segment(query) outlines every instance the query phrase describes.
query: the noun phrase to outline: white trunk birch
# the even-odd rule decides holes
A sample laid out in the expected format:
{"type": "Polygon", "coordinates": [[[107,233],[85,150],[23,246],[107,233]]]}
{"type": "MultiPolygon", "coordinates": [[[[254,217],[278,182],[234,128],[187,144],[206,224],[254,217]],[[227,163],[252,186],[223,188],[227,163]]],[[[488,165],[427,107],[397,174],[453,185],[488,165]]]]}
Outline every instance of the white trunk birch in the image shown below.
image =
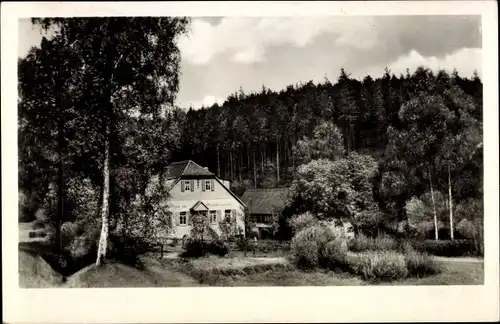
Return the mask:
{"type": "Polygon", "coordinates": [[[454,238],[453,218],[453,212],[452,197],[451,180],[450,167],[448,163],[448,181],[449,201],[449,212],[450,232],[450,237],[452,241],[454,238]]]}
{"type": "Polygon", "coordinates": [[[434,195],[432,183],[431,172],[430,166],[429,169],[429,177],[431,196],[432,201],[434,218],[435,236],[435,237],[436,242],[439,238],[438,233],[438,229],[437,216],[435,200],[434,195]]]}
{"type": "Polygon", "coordinates": [[[103,183],[103,190],[101,212],[101,223],[102,223],[97,256],[96,265],[100,265],[104,259],[106,255],[108,238],[109,226],[109,203],[110,187],[109,189],[110,177],[109,162],[110,158],[109,153],[110,149],[109,144],[109,140],[107,137],[105,140],[105,153],[103,171],[104,182],[103,183]]]}

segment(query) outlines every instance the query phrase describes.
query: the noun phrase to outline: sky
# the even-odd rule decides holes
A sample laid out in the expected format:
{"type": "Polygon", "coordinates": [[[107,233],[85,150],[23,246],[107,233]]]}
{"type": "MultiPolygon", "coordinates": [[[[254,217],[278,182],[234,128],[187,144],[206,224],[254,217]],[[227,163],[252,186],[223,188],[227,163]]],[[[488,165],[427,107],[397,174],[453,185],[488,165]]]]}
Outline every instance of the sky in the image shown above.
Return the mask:
{"type": "MultiPolygon", "coordinates": [[[[436,71],[441,68],[451,72],[455,67],[462,76],[471,76],[476,69],[482,77],[482,51],[481,16],[431,15],[427,16],[343,16],[242,18],[238,17],[223,17],[193,18],[189,34],[178,41],[182,56],[180,86],[176,104],[182,108],[209,106],[216,102],[222,104],[227,97],[241,88],[246,92],[259,91],[263,85],[274,90],[280,90],[291,84],[310,81],[321,82],[326,78],[334,82],[343,67],[352,77],[360,79],[369,74],[373,77],[381,76],[386,66],[395,74],[405,73],[407,67],[411,71],[421,65],[436,71]]],[[[42,37],[39,30],[33,29],[29,20],[19,20],[19,57],[25,56],[31,46],[38,46],[42,37]]]]}

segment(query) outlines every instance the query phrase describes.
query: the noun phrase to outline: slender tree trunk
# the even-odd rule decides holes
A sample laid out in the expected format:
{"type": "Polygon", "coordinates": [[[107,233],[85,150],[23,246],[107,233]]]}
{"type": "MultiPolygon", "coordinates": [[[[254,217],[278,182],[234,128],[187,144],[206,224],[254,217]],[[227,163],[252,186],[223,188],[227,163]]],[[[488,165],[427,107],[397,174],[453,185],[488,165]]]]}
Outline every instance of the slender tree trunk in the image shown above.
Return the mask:
{"type": "Polygon", "coordinates": [[[242,152],[240,147],[239,150],[240,155],[239,153],[238,164],[238,170],[239,182],[241,185],[242,179],[241,169],[242,163],[242,152]]]}
{"type": "Polygon", "coordinates": [[[438,231],[437,215],[435,201],[432,183],[431,174],[431,169],[429,165],[429,179],[431,195],[432,202],[433,208],[434,220],[435,234],[435,238],[436,242],[439,238],[438,231]]]}
{"type": "Polygon", "coordinates": [[[220,177],[220,160],[219,147],[217,144],[217,175],[219,179],[220,177]]]}
{"type": "Polygon", "coordinates": [[[231,181],[233,181],[234,177],[233,159],[233,149],[231,146],[231,150],[229,152],[229,172],[231,181]]]}
{"type": "Polygon", "coordinates": [[[453,211],[452,198],[451,179],[450,167],[448,163],[448,181],[449,201],[449,212],[450,232],[450,236],[451,240],[454,240],[454,236],[453,217],[453,211]]]}
{"type": "Polygon", "coordinates": [[[280,169],[279,151],[279,139],[277,136],[276,149],[276,161],[277,179],[277,185],[279,188],[280,178],[280,172],[279,167],[280,169]]]}
{"type": "Polygon", "coordinates": [[[101,210],[101,222],[102,224],[100,238],[98,246],[98,254],[97,256],[96,265],[100,265],[105,257],[106,256],[108,236],[109,226],[109,200],[110,192],[109,188],[110,180],[110,153],[109,136],[110,135],[106,134],[105,145],[105,151],[103,171],[103,190],[101,210]]]}
{"type": "Polygon", "coordinates": [[[268,143],[266,142],[264,146],[264,168],[268,167],[267,166],[267,162],[268,150],[269,146],[268,148],[268,143]]]}
{"type": "Polygon", "coordinates": [[[247,144],[247,151],[246,149],[247,153],[247,178],[249,173],[250,167],[250,146],[251,145],[247,144]]]}
{"type": "Polygon", "coordinates": [[[260,150],[261,156],[261,173],[264,174],[264,149],[262,145],[261,146],[260,150]]]}
{"type": "Polygon", "coordinates": [[[287,139],[284,144],[285,146],[285,182],[286,182],[288,178],[289,162],[290,158],[289,157],[289,143],[287,139]]]}
{"type": "Polygon", "coordinates": [[[256,172],[255,155],[255,149],[252,149],[253,166],[254,183],[254,188],[257,188],[257,181],[256,172]]]}
{"type": "Polygon", "coordinates": [[[58,208],[56,217],[55,232],[55,240],[56,250],[58,254],[62,251],[61,228],[61,224],[64,217],[64,200],[65,192],[64,169],[64,125],[63,114],[62,111],[60,117],[59,115],[58,132],[58,142],[59,158],[58,165],[59,163],[58,178],[58,208]]]}

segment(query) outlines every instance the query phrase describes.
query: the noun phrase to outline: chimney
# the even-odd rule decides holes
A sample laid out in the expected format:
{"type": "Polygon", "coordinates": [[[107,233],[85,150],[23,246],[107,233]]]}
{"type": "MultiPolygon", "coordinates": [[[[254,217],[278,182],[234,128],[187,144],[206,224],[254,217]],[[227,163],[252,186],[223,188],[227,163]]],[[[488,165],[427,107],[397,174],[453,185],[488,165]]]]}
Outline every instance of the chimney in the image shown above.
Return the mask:
{"type": "Polygon", "coordinates": [[[203,167],[203,169],[208,171],[208,167],[203,167]]]}

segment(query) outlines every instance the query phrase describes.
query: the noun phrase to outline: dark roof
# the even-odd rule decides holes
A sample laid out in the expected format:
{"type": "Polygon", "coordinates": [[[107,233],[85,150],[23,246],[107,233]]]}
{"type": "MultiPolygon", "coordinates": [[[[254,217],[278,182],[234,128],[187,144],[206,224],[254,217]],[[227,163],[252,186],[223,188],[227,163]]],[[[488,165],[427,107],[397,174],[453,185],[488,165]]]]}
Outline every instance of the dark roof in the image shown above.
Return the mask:
{"type": "Polygon", "coordinates": [[[191,160],[183,160],[185,161],[173,162],[167,166],[167,179],[176,179],[181,177],[204,176],[211,177],[215,176],[215,174],[204,168],[191,160]]]}
{"type": "Polygon", "coordinates": [[[288,202],[290,197],[290,192],[288,188],[274,188],[270,189],[247,189],[240,198],[248,206],[250,214],[267,214],[278,213],[282,211],[288,202]]]}

